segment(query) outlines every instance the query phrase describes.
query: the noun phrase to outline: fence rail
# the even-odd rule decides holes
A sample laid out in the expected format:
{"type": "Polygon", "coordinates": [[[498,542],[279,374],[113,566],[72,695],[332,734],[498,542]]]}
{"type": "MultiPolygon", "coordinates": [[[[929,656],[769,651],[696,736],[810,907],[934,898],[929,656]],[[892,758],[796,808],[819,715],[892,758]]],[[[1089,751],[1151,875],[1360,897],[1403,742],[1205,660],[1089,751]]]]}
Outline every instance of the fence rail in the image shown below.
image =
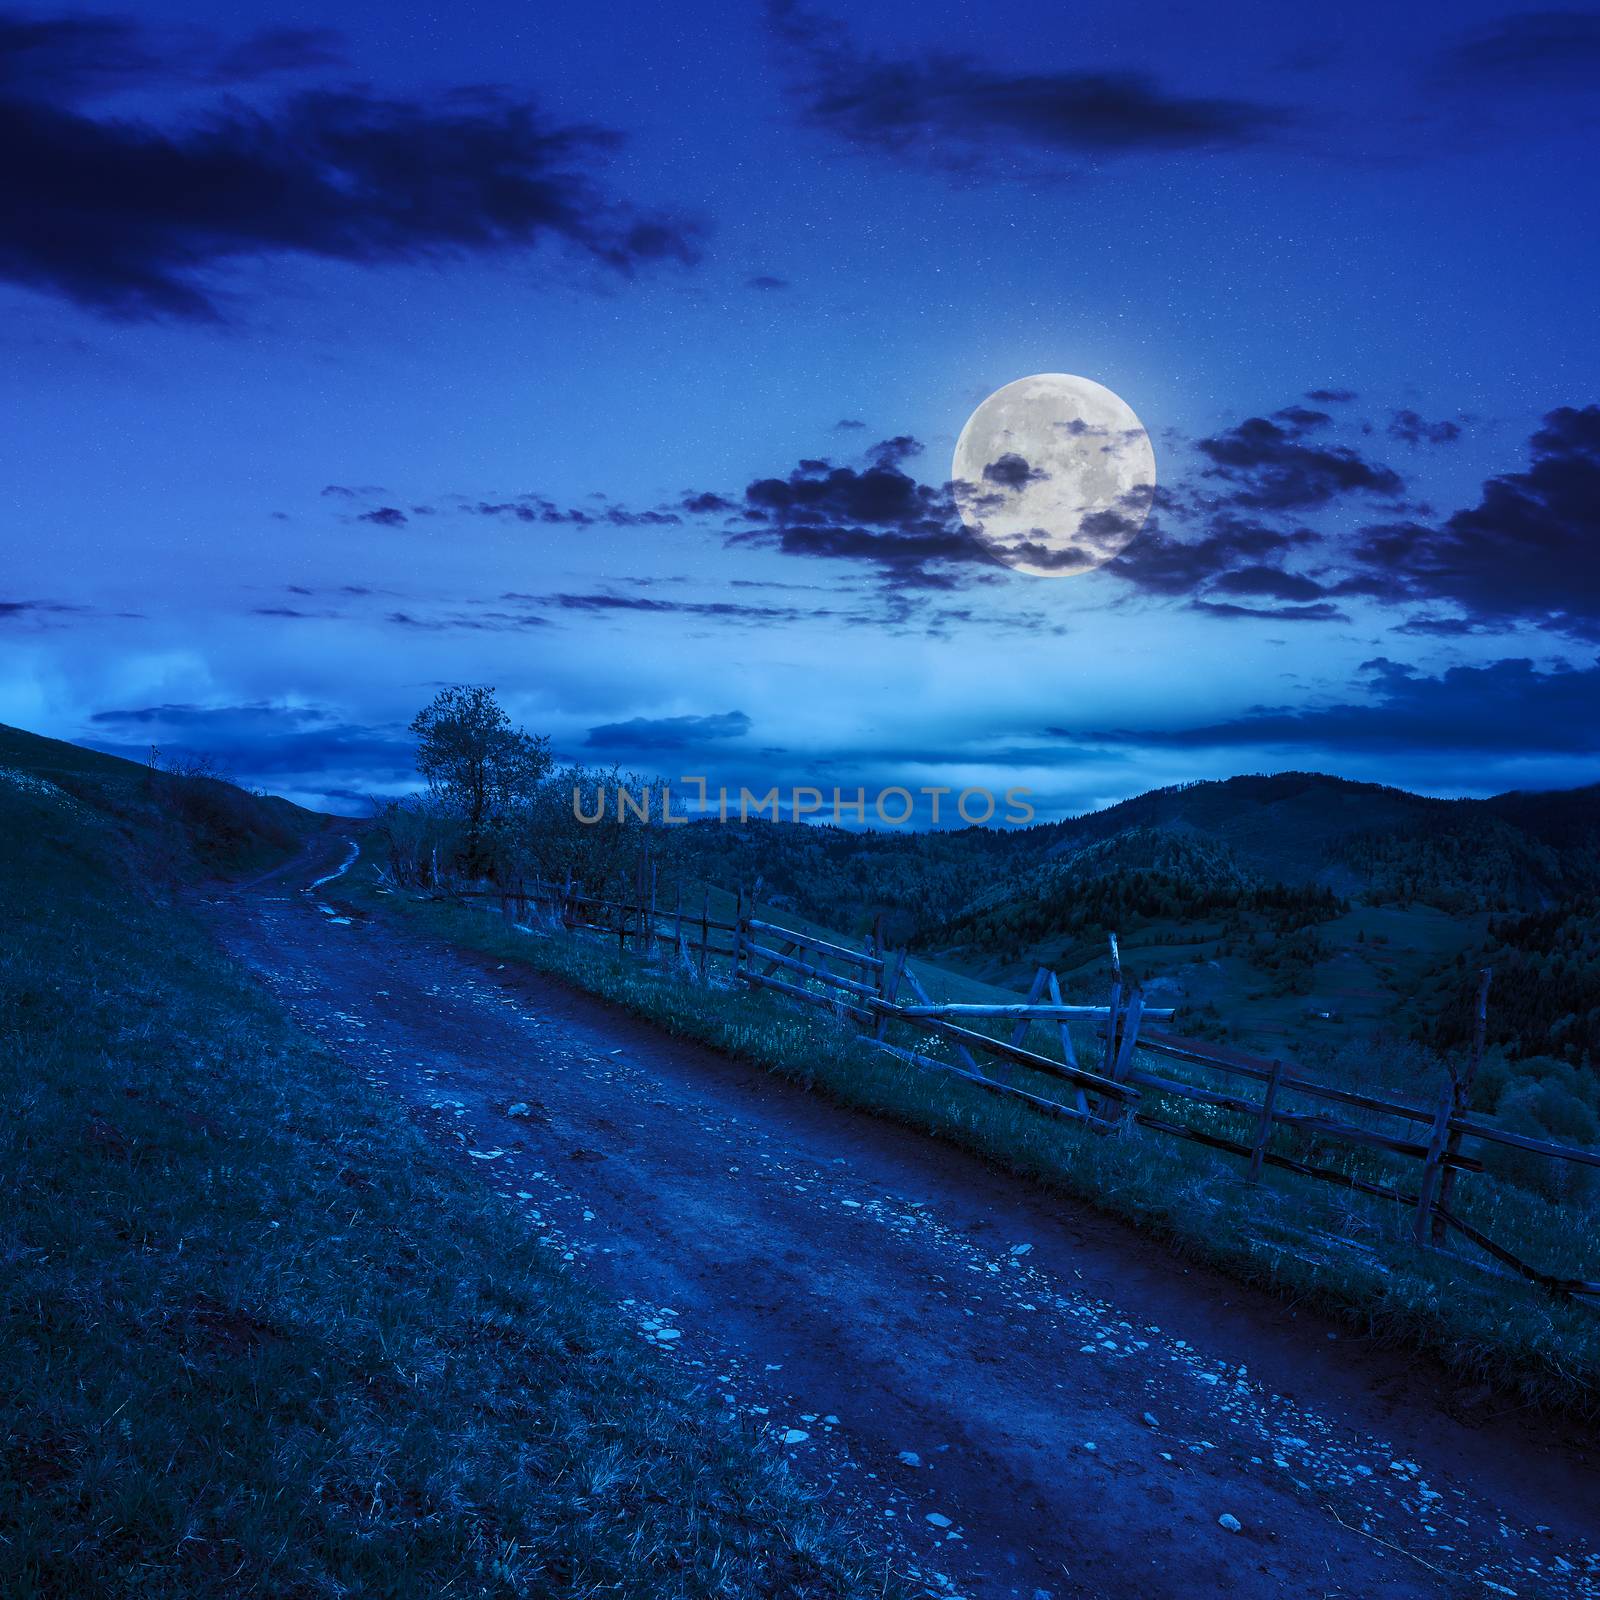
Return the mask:
{"type": "Polygon", "coordinates": [[[1246,1183],[1257,1183],[1267,1166],[1412,1210],[1415,1243],[1441,1249],[1453,1231],[1500,1265],[1554,1293],[1600,1307],[1600,1282],[1550,1274],[1522,1260],[1459,1215],[1450,1202],[1455,1175],[1484,1171],[1482,1158],[1462,1151],[1463,1139],[1475,1139],[1562,1161],[1600,1167],[1600,1152],[1510,1132],[1466,1113],[1464,1088],[1472,1074],[1447,1082],[1432,1108],[1317,1081],[1290,1063],[1148,1027],[1175,1015],[1171,1008],[1146,1007],[1137,986],[1125,994],[1115,939],[1112,943],[1114,978],[1106,1005],[1065,1004],[1057,975],[1041,968],[1026,999],[1014,1003],[934,1001],[901,951],[890,952],[878,927],[859,947],[760,917],[741,891],[733,921],[711,917],[708,891],[697,908],[685,908],[681,891],[670,910],[657,903],[653,879],[642,872],[635,901],[585,895],[578,884],[531,880],[503,889],[449,891],[453,897],[498,900],[502,914],[513,920],[539,905],[571,927],[614,937],[645,955],[660,954],[705,980],[709,958],[722,959],[735,983],[829,1012],[857,1026],[862,1044],[921,1069],[943,1073],[1041,1114],[1107,1134],[1130,1125],[1238,1157],[1247,1163],[1246,1183]],[[1419,1164],[1414,1189],[1382,1170],[1362,1175],[1317,1158],[1323,1144],[1419,1164]],[[1151,1057],[1262,1086],[1261,1097],[1153,1070],[1151,1057]],[[1286,1107],[1287,1094],[1403,1123],[1400,1128],[1365,1127],[1341,1115],[1286,1107]],[[1183,1120],[1183,1102],[1244,1121],[1240,1136],[1183,1120]],[[1092,1024],[1097,1060],[1082,1065],[1068,1023],[1092,1024]],[[1073,1103],[1050,1098],[1031,1083],[1010,1081],[1020,1071],[1070,1087],[1073,1103]],[[1053,1031],[1060,1058],[1027,1047],[1028,1033],[1037,1026],[1053,1031]],[[1294,1153],[1272,1146],[1279,1129],[1302,1141],[1294,1153]],[[931,1053],[935,1043],[950,1047],[954,1060],[931,1053]]]}

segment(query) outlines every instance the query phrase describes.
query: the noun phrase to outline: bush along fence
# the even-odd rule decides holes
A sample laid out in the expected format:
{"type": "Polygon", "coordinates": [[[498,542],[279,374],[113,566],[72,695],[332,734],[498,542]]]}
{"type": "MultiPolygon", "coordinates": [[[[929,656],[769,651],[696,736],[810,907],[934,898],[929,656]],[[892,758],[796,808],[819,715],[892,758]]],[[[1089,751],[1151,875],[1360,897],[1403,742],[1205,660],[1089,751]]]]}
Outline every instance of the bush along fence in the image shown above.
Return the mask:
{"type": "Polygon", "coordinates": [[[904,951],[885,947],[880,921],[860,946],[769,920],[743,890],[735,897],[733,921],[711,916],[711,893],[702,889],[687,905],[680,888],[669,907],[658,899],[653,867],[641,863],[631,900],[585,896],[577,883],[522,882],[510,889],[448,891],[449,897],[496,898],[507,920],[526,919],[535,908],[571,929],[587,929],[697,982],[718,979],[829,1012],[852,1026],[862,1044],[923,1070],[944,1073],[1043,1115],[1105,1135],[1132,1126],[1238,1157],[1250,1185],[1269,1167],[1405,1208],[1416,1245],[1442,1251],[1456,1234],[1510,1272],[1564,1298],[1600,1309],[1600,1281],[1561,1277],[1522,1260],[1460,1214],[1453,1199],[1457,1176],[1484,1171],[1483,1160],[1464,1149],[1467,1140],[1499,1145],[1549,1160],[1600,1167],[1600,1152],[1517,1134],[1468,1113],[1468,1098],[1482,1053],[1490,973],[1482,973],[1473,1048],[1466,1068],[1449,1074],[1434,1105],[1414,1105],[1313,1080],[1292,1063],[1162,1031],[1175,1012],[1146,1005],[1138,985],[1124,982],[1115,934],[1111,936],[1112,977],[1105,1005],[1065,1004],[1057,974],[1041,967],[1025,998],[1002,1003],[934,1001],[904,951]],[[1043,1049],[1030,1045],[1038,1028],[1046,1033],[1043,1049]]]}

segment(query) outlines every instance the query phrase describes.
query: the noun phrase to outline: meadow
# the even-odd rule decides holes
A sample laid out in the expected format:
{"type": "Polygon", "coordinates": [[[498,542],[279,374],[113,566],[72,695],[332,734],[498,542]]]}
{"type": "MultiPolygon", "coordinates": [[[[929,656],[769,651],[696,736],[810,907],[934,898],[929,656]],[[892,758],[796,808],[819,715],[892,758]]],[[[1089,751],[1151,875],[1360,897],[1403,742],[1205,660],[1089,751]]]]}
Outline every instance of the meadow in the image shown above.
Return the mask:
{"type": "Polygon", "coordinates": [[[632,1596],[893,1596],[897,1588],[847,1527],[797,1484],[780,1458],[641,1344],[638,1333],[378,1094],[346,1073],[217,948],[183,905],[184,888],[283,859],[324,821],[199,777],[180,795],[165,775],[7,731],[0,743],[0,890],[9,930],[0,955],[0,1089],[9,1113],[0,1129],[0,1257],[6,1262],[0,1348],[0,1591],[10,1600],[63,1596],[183,1600],[206,1596],[632,1596]]]}

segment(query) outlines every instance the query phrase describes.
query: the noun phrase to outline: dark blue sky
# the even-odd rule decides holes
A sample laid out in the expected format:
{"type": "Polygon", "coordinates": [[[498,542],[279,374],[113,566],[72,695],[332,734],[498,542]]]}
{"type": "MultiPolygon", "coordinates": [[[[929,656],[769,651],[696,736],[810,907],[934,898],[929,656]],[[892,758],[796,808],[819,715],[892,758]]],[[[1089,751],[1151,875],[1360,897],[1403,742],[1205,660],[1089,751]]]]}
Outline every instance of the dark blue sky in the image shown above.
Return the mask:
{"type": "Polygon", "coordinates": [[[0,110],[8,151],[0,229],[7,572],[0,596],[0,719],[109,746],[210,749],[247,782],[336,803],[408,781],[403,725],[439,682],[486,681],[569,755],[749,782],[1027,784],[1046,814],[1193,777],[1307,766],[1449,794],[1600,778],[1600,413],[1593,152],[1600,119],[1600,10],[1431,7],[913,5],[808,8],[746,4],[616,5],[551,16],[523,7],[240,6],[148,5],[135,14],[12,10],[0,24],[0,110]],[[1051,581],[994,566],[951,516],[945,488],[954,436],[986,393],[1033,371],[1083,373],[1125,397],[1154,437],[1162,497],[1141,538],[1102,571],[1051,581]]]}

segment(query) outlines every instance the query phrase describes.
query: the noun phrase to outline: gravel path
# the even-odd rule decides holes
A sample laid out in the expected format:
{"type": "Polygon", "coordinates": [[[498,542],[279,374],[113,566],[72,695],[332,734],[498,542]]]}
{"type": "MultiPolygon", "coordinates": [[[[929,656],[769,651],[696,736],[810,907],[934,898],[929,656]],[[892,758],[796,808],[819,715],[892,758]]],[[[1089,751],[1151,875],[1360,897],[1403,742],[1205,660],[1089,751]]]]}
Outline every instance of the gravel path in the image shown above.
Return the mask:
{"type": "Polygon", "coordinates": [[[662,1034],[520,968],[459,951],[338,903],[343,840],[329,837],[293,868],[217,899],[211,908],[220,936],[345,1063],[409,1107],[430,1133],[504,1196],[541,1243],[596,1280],[653,1346],[792,1456],[799,1471],[882,1529],[886,1551],[932,1593],[984,1597],[1350,1596],[1547,1595],[1600,1600],[1600,1498],[1593,1458],[1485,1405],[1471,1410],[1432,1372],[1175,1258],[1136,1234],[985,1168],[978,1160],[662,1034]]]}

